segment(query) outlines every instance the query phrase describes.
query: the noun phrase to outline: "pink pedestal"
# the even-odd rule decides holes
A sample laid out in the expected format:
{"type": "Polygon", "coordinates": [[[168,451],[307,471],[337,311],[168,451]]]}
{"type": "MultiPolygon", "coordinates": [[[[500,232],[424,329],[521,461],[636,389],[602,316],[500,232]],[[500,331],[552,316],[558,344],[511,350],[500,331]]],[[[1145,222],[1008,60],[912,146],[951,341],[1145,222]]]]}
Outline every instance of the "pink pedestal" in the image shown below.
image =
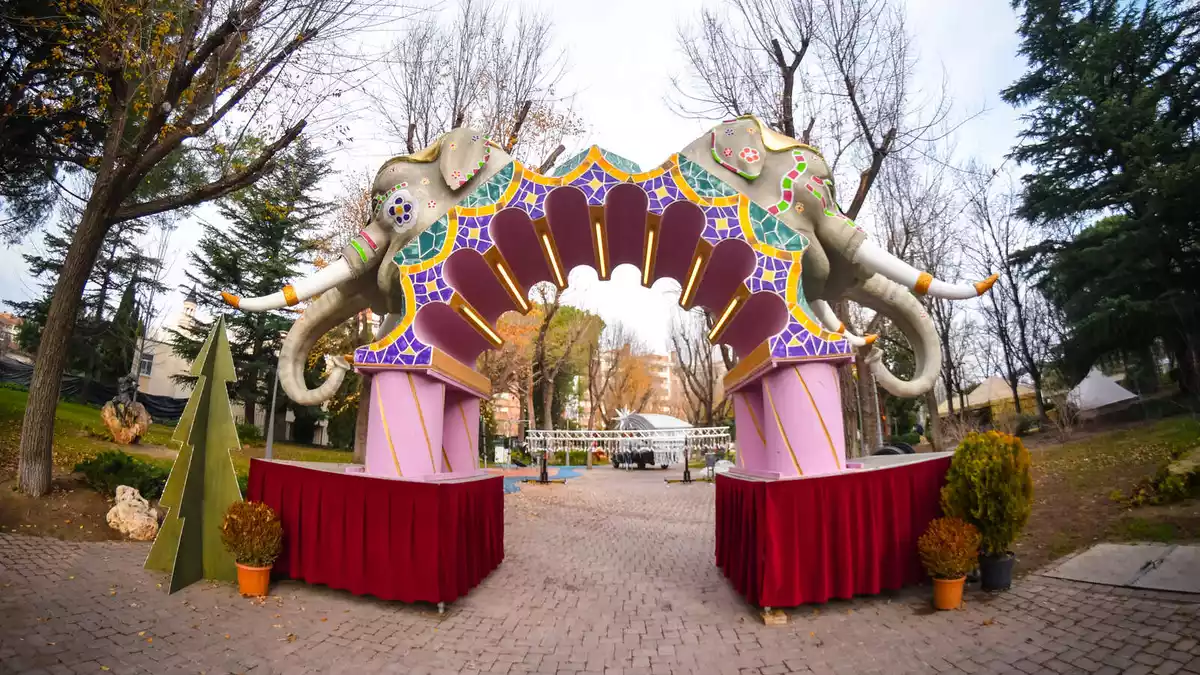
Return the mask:
{"type": "Polygon", "coordinates": [[[477,462],[477,438],[479,419],[479,398],[423,372],[389,370],[376,373],[372,378],[366,456],[366,473],[373,476],[433,479],[467,476],[479,473],[477,462]]]}
{"type": "Polygon", "coordinates": [[[819,475],[841,472],[846,468],[842,417],[836,367],[832,363],[806,362],[781,365],[735,392],[734,407],[738,433],[739,468],[751,474],[772,478],[819,475]]]}

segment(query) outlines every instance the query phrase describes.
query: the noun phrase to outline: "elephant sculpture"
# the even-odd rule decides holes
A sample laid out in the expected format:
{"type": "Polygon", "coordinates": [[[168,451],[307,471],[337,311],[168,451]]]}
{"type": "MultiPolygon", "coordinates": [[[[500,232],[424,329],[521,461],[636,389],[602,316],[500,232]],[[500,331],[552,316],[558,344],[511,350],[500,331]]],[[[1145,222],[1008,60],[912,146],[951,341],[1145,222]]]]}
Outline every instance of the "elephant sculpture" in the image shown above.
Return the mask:
{"type": "MultiPolygon", "coordinates": [[[[940,347],[932,322],[914,294],[963,299],[987,292],[996,277],[972,284],[950,284],[912,267],[868,240],[864,232],[840,212],[827,163],[816,149],[770,130],[752,115],[721,123],[679,153],[777,217],[784,225],[807,236],[809,243],[803,254],[801,276],[805,299],[817,322],[859,348],[869,350],[868,358],[879,384],[899,397],[915,397],[932,387],[941,365],[940,347]],[[915,348],[915,375],[906,382],[886,369],[872,338],[849,335],[828,304],[845,296],[892,319],[915,348]]],[[[284,308],[315,297],[287,335],[280,356],[279,379],[288,396],[301,405],[315,405],[329,398],[339,387],[352,359],[328,358],[328,378],[313,390],[307,387],[302,376],[308,353],[321,335],[367,308],[384,318],[380,333],[387,334],[411,308],[405,308],[398,265],[384,264],[463,199],[511,162],[509,155],[477,131],[461,127],[445,134],[422,151],[386,162],[372,184],[373,217],[333,263],[271,295],[244,299],[225,294],[226,303],[250,312],[284,308]]]]}
{"type": "Polygon", "coordinates": [[[941,365],[940,345],[933,324],[914,294],[962,300],[983,294],[995,283],[997,276],[972,284],[950,284],[916,269],[869,240],[865,232],[842,213],[835,196],[834,182],[824,158],[817,149],[775,132],[752,115],[725,121],[687,146],[681,153],[751,198],[793,229],[804,234],[813,243],[804,251],[802,277],[805,297],[817,318],[829,331],[844,333],[851,343],[869,350],[867,357],[878,383],[896,396],[911,398],[923,394],[933,386],[941,365]],[[899,327],[914,348],[916,368],[913,378],[907,381],[895,377],[882,362],[882,353],[871,345],[875,336],[859,337],[848,333],[843,322],[837,318],[829,304],[845,296],[888,317],[899,327]]]}
{"type": "Polygon", "coordinates": [[[445,134],[417,153],[388,160],[378,171],[372,183],[371,197],[374,214],[363,230],[352,238],[335,261],[313,274],[288,285],[272,295],[245,299],[223,292],[225,303],[246,311],[266,311],[292,306],[316,296],[290,330],[280,352],[279,382],[290,398],[300,405],[318,405],[336,393],[350,367],[349,359],[327,357],[327,379],[317,387],[309,390],[302,375],[308,353],[323,334],[367,308],[383,318],[379,331],[387,333],[405,311],[396,265],[380,263],[392,260],[396,253],[442,216],[460,199],[512,161],[502,148],[480,133],[468,128],[459,128],[445,134]]]}

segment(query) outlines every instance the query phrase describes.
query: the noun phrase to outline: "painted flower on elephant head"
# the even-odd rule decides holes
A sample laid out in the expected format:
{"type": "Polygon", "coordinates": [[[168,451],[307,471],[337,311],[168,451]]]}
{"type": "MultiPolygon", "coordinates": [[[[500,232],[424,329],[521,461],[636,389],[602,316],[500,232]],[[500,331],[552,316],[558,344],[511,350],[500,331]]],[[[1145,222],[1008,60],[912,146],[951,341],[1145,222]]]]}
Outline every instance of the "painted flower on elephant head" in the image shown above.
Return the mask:
{"type": "Polygon", "coordinates": [[[458,170],[454,170],[451,174],[451,179],[457,181],[461,184],[461,183],[465,182],[462,172],[458,170]]]}
{"type": "Polygon", "coordinates": [[[730,136],[734,135],[734,130],[731,128],[726,128],[724,131],[725,135],[730,136]]]}
{"type": "Polygon", "coordinates": [[[733,153],[733,149],[726,147],[728,148],[724,148],[723,153],[726,158],[732,157],[733,153]]]}
{"type": "Polygon", "coordinates": [[[427,208],[431,209],[435,209],[438,203],[434,200],[429,200],[427,204],[427,208]]]}
{"type": "Polygon", "coordinates": [[[752,163],[759,161],[760,155],[756,149],[751,147],[745,147],[740,151],[739,155],[742,160],[752,163]]]}

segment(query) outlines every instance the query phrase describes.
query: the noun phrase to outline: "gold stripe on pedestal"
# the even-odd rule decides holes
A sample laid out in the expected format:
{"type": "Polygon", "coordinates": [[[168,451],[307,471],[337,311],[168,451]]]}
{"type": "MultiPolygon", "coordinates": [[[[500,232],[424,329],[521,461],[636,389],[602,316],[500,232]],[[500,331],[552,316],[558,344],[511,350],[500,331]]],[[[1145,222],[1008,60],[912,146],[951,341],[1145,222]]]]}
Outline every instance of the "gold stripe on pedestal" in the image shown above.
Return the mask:
{"type": "Polygon", "coordinates": [[[801,373],[798,366],[794,366],[793,370],[800,381],[808,399],[816,414],[829,446],[834,460],[835,465],[838,469],[842,468],[833,442],[822,414],[817,405],[801,373]]]}
{"type": "Polygon", "coordinates": [[[414,404],[416,408],[422,430],[427,447],[431,464],[431,471],[436,472],[436,466],[432,451],[432,446],[424,418],[417,390],[411,372],[406,373],[414,404]]]}
{"type": "Polygon", "coordinates": [[[765,395],[778,428],[798,475],[802,476],[803,472],[800,467],[781,420],[780,416],[774,403],[772,393],[768,383],[764,380],[763,382],[765,395]]]}

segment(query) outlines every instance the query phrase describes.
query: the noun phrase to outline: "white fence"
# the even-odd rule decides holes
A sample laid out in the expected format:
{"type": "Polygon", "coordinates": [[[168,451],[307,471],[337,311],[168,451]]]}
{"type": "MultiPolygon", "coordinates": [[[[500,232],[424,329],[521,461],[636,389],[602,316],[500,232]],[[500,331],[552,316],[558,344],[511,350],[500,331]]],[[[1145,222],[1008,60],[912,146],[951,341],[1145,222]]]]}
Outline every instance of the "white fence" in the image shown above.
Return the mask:
{"type": "Polygon", "coordinates": [[[617,458],[620,466],[628,467],[642,459],[642,464],[652,464],[646,460],[653,454],[652,465],[665,466],[685,461],[689,458],[702,456],[706,453],[724,451],[730,448],[729,427],[687,428],[646,430],[528,430],[526,436],[531,456],[537,458],[542,453],[549,453],[548,460],[562,454],[565,464],[570,464],[573,454],[580,462],[586,462],[586,452],[590,450],[602,451],[611,458],[617,458]]]}

